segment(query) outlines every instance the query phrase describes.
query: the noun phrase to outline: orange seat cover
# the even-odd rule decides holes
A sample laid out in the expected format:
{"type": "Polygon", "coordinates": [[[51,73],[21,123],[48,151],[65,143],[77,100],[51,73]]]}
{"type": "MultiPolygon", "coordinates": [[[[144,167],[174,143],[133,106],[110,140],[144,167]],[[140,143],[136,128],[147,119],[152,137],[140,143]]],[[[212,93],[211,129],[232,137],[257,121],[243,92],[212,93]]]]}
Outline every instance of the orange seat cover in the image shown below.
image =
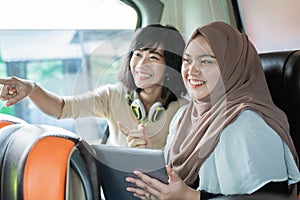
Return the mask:
{"type": "Polygon", "coordinates": [[[23,188],[24,200],[65,200],[66,176],[69,159],[70,154],[75,144],[74,142],[65,138],[51,136],[47,136],[38,140],[34,145],[30,151],[27,158],[24,171],[23,188]]]}
{"type": "Polygon", "coordinates": [[[0,128],[2,128],[8,125],[11,125],[16,123],[11,121],[5,120],[0,120],[0,128]]]}

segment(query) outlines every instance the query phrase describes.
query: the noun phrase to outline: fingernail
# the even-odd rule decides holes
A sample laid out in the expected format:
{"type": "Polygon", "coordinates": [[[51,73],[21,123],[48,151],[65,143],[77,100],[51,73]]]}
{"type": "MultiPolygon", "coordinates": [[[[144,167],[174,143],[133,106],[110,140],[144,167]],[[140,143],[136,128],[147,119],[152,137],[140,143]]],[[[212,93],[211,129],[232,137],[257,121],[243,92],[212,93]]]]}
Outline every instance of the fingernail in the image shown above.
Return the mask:
{"type": "Polygon", "coordinates": [[[137,175],[140,174],[140,171],[136,170],[134,170],[133,173],[137,175]]]}

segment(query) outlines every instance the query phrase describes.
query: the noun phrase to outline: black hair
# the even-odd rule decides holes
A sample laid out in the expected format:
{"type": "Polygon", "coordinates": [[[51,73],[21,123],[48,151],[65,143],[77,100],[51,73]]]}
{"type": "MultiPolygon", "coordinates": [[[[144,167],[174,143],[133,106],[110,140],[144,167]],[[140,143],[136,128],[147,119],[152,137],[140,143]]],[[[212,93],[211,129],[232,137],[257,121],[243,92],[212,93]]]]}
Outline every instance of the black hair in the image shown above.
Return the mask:
{"type": "Polygon", "coordinates": [[[133,56],[133,51],[139,49],[155,49],[160,46],[162,48],[165,61],[167,67],[166,68],[165,77],[163,85],[163,91],[162,98],[164,101],[164,105],[166,109],[171,101],[175,101],[181,96],[186,94],[186,89],[183,82],[181,75],[182,56],[185,46],[185,42],[181,34],[175,27],[168,25],[155,24],[151,24],[137,31],[135,36],[131,44],[130,50],[127,55],[122,69],[119,75],[119,81],[123,83],[127,87],[128,91],[135,91],[139,93],[142,89],[138,88],[135,84],[133,77],[131,73],[130,64],[131,57],[133,56]]]}

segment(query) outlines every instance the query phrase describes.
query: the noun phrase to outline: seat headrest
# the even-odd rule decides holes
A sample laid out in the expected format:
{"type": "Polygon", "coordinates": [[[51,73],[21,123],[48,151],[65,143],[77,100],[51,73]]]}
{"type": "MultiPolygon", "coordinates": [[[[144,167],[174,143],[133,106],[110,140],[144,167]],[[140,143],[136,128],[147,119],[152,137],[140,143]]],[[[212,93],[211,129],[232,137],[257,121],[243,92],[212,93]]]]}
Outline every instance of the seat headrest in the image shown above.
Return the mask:
{"type": "Polygon", "coordinates": [[[19,118],[6,114],[0,113],[0,128],[2,128],[8,125],[17,124],[24,124],[27,122],[19,118]]]}

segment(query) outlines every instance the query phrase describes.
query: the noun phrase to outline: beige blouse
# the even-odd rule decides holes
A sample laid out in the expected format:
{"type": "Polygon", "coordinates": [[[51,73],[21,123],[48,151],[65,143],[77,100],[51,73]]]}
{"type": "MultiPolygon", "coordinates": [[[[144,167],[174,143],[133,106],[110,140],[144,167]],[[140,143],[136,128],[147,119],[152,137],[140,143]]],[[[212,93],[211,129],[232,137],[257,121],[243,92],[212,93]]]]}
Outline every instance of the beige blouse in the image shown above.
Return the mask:
{"type": "MultiPolygon", "coordinates": [[[[128,103],[126,97],[125,99],[126,90],[125,86],[121,83],[111,84],[100,87],[93,91],[85,93],[80,95],[64,97],[65,105],[64,105],[62,114],[60,118],[70,118],[93,117],[93,116],[106,119],[109,125],[110,135],[108,140],[108,144],[119,146],[127,146],[126,137],[119,129],[117,122],[120,121],[124,123],[124,125],[133,130],[136,130],[139,123],[128,103]]],[[[152,144],[152,148],[159,149],[163,148],[165,146],[169,128],[169,125],[174,115],[180,107],[188,103],[188,100],[184,98],[180,98],[177,102],[171,102],[167,110],[163,114],[157,122],[153,122],[145,128],[145,134],[149,137],[152,144]]]]}

